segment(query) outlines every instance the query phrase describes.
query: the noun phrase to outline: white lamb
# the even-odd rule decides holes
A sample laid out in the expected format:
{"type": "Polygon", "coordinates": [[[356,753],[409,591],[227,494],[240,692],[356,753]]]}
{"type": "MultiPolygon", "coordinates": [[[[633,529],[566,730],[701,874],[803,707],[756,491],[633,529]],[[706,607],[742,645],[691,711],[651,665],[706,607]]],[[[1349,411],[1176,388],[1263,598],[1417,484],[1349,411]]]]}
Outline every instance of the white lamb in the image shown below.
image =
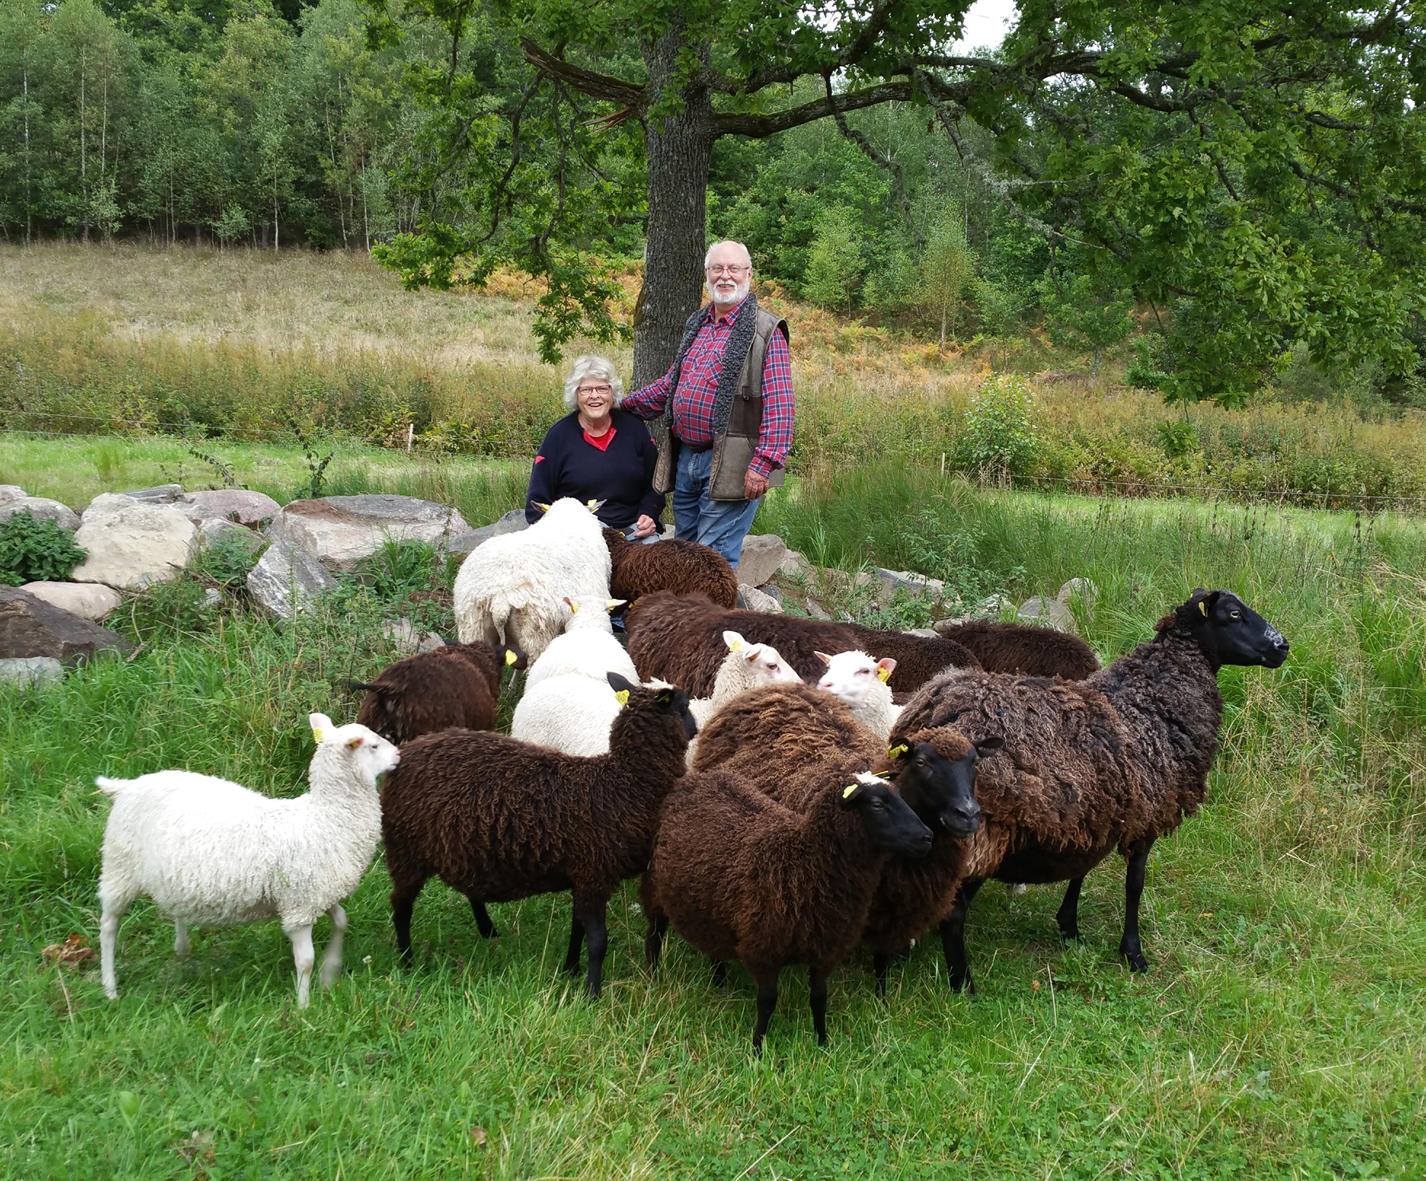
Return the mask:
{"type": "Polygon", "coordinates": [[[615,638],[609,612],[625,604],[623,599],[610,599],[602,595],[563,599],[568,613],[563,634],[555,636],[527,672],[526,693],[548,678],[572,673],[595,677],[607,688],[606,674],[611,671],[619,673],[631,682],[638,683],[638,674],[623,645],[615,638]]]}
{"type": "Polygon", "coordinates": [[[309,793],[294,799],[270,799],[230,781],[183,770],[165,770],[126,780],[97,777],[97,787],[114,798],[104,837],[99,895],[101,906],[101,975],[107,997],[117,997],[114,961],[116,937],[121,917],[137,897],[147,894],[175,923],[175,953],[187,955],[189,925],[230,925],[278,917],[293,949],[299,1007],[307,1007],[314,959],[312,927],[324,911],[332,920],[332,933],[323,958],[321,983],[329,988],[338,974],[347,919],[340,902],[356,888],[371,861],[382,833],[377,778],[397,765],[400,756],[394,745],[359,723],[336,727],[326,715],[314,713],[309,718],[318,745],[309,766],[309,793]]]}
{"type": "Polygon", "coordinates": [[[602,502],[582,503],[566,496],[547,507],[541,519],[524,531],[495,536],[481,543],[465,558],[453,584],[454,610],[459,640],[464,643],[482,640],[497,647],[508,646],[521,650],[532,663],[561,630],[566,613],[563,597],[608,596],[612,561],[595,512],[602,502]]]}
{"type": "Polygon", "coordinates": [[[889,679],[897,664],[895,659],[889,657],[876,660],[863,651],[851,650],[832,655],[818,651],[814,654],[828,666],[817,686],[840,697],[850,708],[857,719],[871,732],[884,739],[888,738],[901,712],[901,707],[894,704],[889,679]]]}

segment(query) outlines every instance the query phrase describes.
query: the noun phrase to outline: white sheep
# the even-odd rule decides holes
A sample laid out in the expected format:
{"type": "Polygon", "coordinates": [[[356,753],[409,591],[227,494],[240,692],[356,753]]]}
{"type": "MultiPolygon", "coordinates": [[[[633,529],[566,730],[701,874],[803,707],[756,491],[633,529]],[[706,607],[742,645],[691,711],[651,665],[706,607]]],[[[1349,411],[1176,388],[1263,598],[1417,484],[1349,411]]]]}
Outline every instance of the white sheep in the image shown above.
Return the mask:
{"type": "Polygon", "coordinates": [[[632,682],[638,682],[638,675],[623,646],[614,635],[609,613],[624,604],[626,600],[595,596],[566,597],[563,601],[568,612],[563,633],[553,638],[538,659],[530,666],[526,680],[526,693],[548,678],[574,673],[594,677],[607,689],[606,672],[615,671],[632,682]]]}
{"type": "MultiPolygon", "coordinates": [[[[620,706],[602,671],[594,668],[589,675],[567,671],[531,684],[517,705],[510,728],[512,737],[572,754],[585,755],[603,754],[609,750],[610,731],[620,706]]],[[[728,631],[723,634],[729,651],[719,669],[711,697],[690,701],[690,711],[700,727],[719,706],[739,693],[762,684],[801,680],[771,645],[747,643],[739,633],[728,631]]],[[[646,686],[660,686],[665,683],[651,680],[646,686]]]]}
{"type": "Polygon", "coordinates": [[[467,556],[456,576],[453,592],[458,637],[463,644],[480,639],[498,648],[505,645],[518,649],[533,663],[561,630],[566,614],[563,597],[608,596],[612,561],[595,512],[602,502],[583,503],[568,496],[555,501],[535,524],[522,531],[487,538],[467,556]]]}
{"type": "Polygon", "coordinates": [[[889,680],[897,664],[895,659],[888,657],[877,660],[860,650],[849,650],[832,655],[819,651],[814,653],[827,667],[817,686],[839,697],[849,706],[858,721],[881,739],[888,738],[901,712],[901,707],[894,704],[889,680]]]}
{"type": "Polygon", "coordinates": [[[114,798],[104,837],[99,895],[101,907],[101,975],[107,997],[117,997],[114,957],[120,919],[137,897],[146,895],[175,922],[175,954],[186,955],[190,925],[229,925],[278,917],[293,947],[299,1008],[308,1006],[314,955],[311,928],[319,915],[329,914],[333,930],[322,962],[321,985],[329,988],[338,974],[347,919],[340,902],[356,888],[372,859],[382,833],[377,778],[398,764],[398,748],[361,724],[335,727],[329,718],[316,712],[309,717],[317,747],[309,767],[309,792],[295,799],[273,799],[226,780],[183,770],[165,770],[126,780],[98,776],[97,787],[114,798]]]}

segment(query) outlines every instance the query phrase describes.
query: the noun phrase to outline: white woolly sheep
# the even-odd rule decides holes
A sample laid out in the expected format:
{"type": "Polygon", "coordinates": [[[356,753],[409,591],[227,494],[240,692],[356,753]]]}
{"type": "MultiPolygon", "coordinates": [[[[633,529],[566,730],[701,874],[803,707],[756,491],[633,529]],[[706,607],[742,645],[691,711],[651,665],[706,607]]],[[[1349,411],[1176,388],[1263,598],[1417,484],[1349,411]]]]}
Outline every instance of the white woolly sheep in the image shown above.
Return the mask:
{"type": "Polygon", "coordinates": [[[597,678],[604,689],[609,689],[604,677],[610,671],[618,672],[628,680],[637,681],[638,675],[624,647],[614,635],[609,612],[625,604],[623,600],[600,595],[564,599],[567,614],[563,633],[555,637],[528,670],[525,689],[527,693],[547,679],[568,674],[580,674],[590,678],[597,678]]]}
{"type": "Polygon", "coordinates": [[[146,895],[175,922],[175,954],[188,954],[188,926],[229,925],[278,917],[293,947],[299,1008],[308,1005],[314,957],[311,928],[319,915],[329,914],[333,930],[322,962],[321,985],[330,987],[339,972],[346,915],[340,902],[356,888],[371,861],[381,835],[377,779],[398,764],[398,748],[363,725],[335,726],[324,714],[309,717],[318,744],[309,767],[309,792],[294,799],[271,799],[227,780],[183,770],[165,770],[126,780],[98,776],[95,784],[114,799],[105,832],[99,893],[101,908],[101,975],[107,997],[117,997],[114,961],[119,919],[137,897],[146,895]]]}
{"type": "Polygon", "coordinates": [[[479,639],[498,647],[516,647],[533,663],[561,629],[567,609],[562,597],[608,596],[612,561],[595,512],[600,502],[583,503],[568,497],[557,500],[534,525],[523,531],[495,536],[479,544],[464,561],[453,584],[454,610],[459,638],[464,644],[479,639]]]}
{"type": "Polygon", "coordinates": [[[889,679],[897,664],[895,659],[888,657],[877,660],[860,650],[849,650],[832,655],[819,651],[814,654],[826,664],[826,671],[818,682],[818,687],[844,700],[860,723],[881,739],[888,738],[901,712],[901,707],[894,704],[889,679]]]}

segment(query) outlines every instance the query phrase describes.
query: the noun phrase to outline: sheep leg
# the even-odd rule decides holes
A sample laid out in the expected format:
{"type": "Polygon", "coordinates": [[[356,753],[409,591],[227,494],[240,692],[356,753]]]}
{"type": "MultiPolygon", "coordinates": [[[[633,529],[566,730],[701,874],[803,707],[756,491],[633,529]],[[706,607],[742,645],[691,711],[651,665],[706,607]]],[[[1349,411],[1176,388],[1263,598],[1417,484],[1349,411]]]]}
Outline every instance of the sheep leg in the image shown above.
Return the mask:
{"type": "Polygon", "coordinates": [[[967,879],[962,883],[951,911],[940,927],[945,961],[951,989],[974,995],[975,990],[964,943],[964,928],[970,904],[983,881],[976,879],[967,879]]]}
{"type": "Polygon", "coordinates": [[[606,900],[581,899],[576,903],[580,922],[584,929],[584,939],[588,955],[586,983],[586,989],[590,999],[597,999],[601,994],[603,961],[607,945],[606,900]]]}
{"type": "Polygon", "coordinates": [[[645,947],[646,959],[650,969],[656,969],[660,961],[662,945],[669,923],[667,916],[650,910],[648,914],[648,927],[645,939],[645,947]]]}
{"type": "Polygon", "coordinates": [[[391,894],[392,916],[400,959],[404,965],[409,966],[413,960],[411,936],[411,922],[415,902],[425,882],[425,877],[415,879],[398,881],[394,886],[391,894]]]}
{"type": "Polygon", "coordinates": [[[483,938],[488,939],[496,937],[498,933],[488,912],[483,902],[473,895],[467,894],[479,933],[483,938]]]}
{"type": "Polygon", "coordinates": [[[727,981],[727,965],[726,961],[712,961],[712,982],[714,986],[720,988],[725,986],[727,981]]]}
{"type": "Polygon", "coordinates": [[[825,968],[809,966],[810,1002],[814,1028],[819,1044],[825,1046],[827,1042],[826,1016],[827,1004],[827,972],[825,968]]]}
{"type": "Polygon", "coordinates": [[[132,893],[120,893],[108,894],[101,888],[100,896],[101,906],[100,940],[101,948],[101,979],[106,996],[110,999],[117,999],[115,958],[117,934],[121,918],[132,903],[136,895],[132,893]]]}
{"type": "Polygon", "coordinates": [[[1132,972],[1147,972],[1148,964],[1141,947],[1138,922],[1140,899],[1144,888],[1147,858],[1153,842],[1149,841],[1131,852],[1127,860],[1126,885],[1125,889],[1126,899],[1125,923],[1120,952],[1128,961],[1132,972]]]}
{"type": "Polygon", "coordinates": [[[566,973],[573,976],[578,976],[580,971],[580,953],[585,934],[585,930],[578,913],[572,906],[571,919],[571,927],[567,953],[562,969],[566,973]]]}
{"type": "Polygon", "coordinates": [[[775,967],[770,968],[760,965],[756,967],[749,965],[749,969],[757,985],[757,1018],[753,1035],[753,1046],[755,1054],[761,1055],[762,1042],[778,1000],[778,979],[779,969],[775,967]]]}
{"type": "Polygon", "coordinates": [[[312,937],[312,925],[309,923],[283,929],[291,941],[297,978],[297,1003],[299,1008],[304,1009],[309,1006],[311,977],[315,961],[312,937]]]}
{"type": "Polygon", "coordinates": [[[1078,940],[1080,936],[1077,921],[1077,912],[1084,874],[1069,881],[1061,906],[1056,915],[1056,922],[1064,939],[1078,940]]]}
{"type": "Polygon", "coordinates": [[[334,904],[327,912],[332,924],[332,930],[322,961],[320,979],[323,989],[330,989],[340,974],[344,937],[348,924],[346,912],[340,904],[334,904]]]}
{"type": "Polygon", "coordinates": [[[179,920],[174,920],[175,933],[174,946],[175,956],[180,958],[188,956],[190,950],[190,943],[187,925],[179,920]]]}

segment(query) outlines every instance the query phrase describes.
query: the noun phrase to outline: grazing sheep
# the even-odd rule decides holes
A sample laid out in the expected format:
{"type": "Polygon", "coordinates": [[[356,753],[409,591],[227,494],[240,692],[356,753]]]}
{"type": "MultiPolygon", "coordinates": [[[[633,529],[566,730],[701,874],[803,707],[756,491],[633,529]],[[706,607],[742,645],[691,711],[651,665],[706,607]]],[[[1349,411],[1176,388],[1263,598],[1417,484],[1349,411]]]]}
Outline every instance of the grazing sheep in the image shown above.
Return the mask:
{"type": "Polygon", "coordinates": [[[669,921],[692,944],[718,964],[736,957],[757,984],[757,1017],[752,1044],[758,1053],[777,999],[780,970],[788,964],[808,964],[813,1024],[819,1043],[826,1044],[826,984],[828,973],[856,947],[886,858],[924,855],[930,849],[931,833],[882,778],[863,772],[848,784],[844,778],[828,779],[803,812],[789,809],[734,773],[716,772],[693,777],[666,798],[647,871],[641,885],[641,899],[649,919],[646,952],[650,965],[656,967],[669,921]]]}
{"type": "Polygon", "coordinates": [[[623,605],[624,601],[600,596],[566,597],[563,601],[567,613],[563,633],[554,637],[528,671],[525,688],[527,693],[546,679],[567,674],[579,674],[598,679],[602,687],[608,688],[603,676],[612,670],[631,680],[637,680],[638,676],[625,648],[614,635],[609,612],[623,605]]]}
{"type": "Polygon", "coordinates": [[[347,681],[348,688],[366,691],[356,720],[400,747],[419,735],[455,726],[476,729],[494,729],[502,665],[517,665],[519,654],[507,649],[503,659],[484,642],[443,646],[427,653],[419,653],[391,664],[372,682],[347,681]]]}
{"type": "Polygon", "coordinates": [[[735,607],[738,588],[737,578],[727,560],[715,550],[692,541],[672,539],[649,545],[628,541],[620,530],[605,528],[604,535],[612,560],[611,594],[631,602],[656,591],[667,591],[677,594],[701,593],[718,605],[728,608],[735,607]]]}
{"type": "Polygon", "coordinates": [[[1057,676],[1073,680],[1083,679],[1099,669],[1100,665],[1092,649],[1080,638],[1052,628],[1025,624],[984,621],[971,621],[945,629],[942,635],[961,644],[975,656],[986,671],[1038,676],[1057,676]]]}
{"type": "Polygon", "coordinates": [[[311,928],[323,912],[331,917],[332,933],[322,962],[321,983],[329,988],[339,972],[346,915],[340,902],[355,889],[373,857],[381,831],[376,779],[399,763],[397,747],[361,724],[336,727],[323,713],[309,716],[317,746],[309,767],[309,792],[294,799],[271,799],[227,780],[182,770],[165,770],[126,780],[98,776],[96,785],[115,799],[105,829],[99,896],[101,907],[101,975],[107,997],[116,998],[115,947],[119,921],[137,896],[146,895],[175,922],[175,953],[188,954],[188,926],[237,924],[278,917],[293,949],[299,1008],[308,1006],[314,955],[311,928]]]}
{"type": "Polygon", "coordinates": [[[1117,847],[1127,861],[1125,921],[1120,951],[1134,971],[1147,971],[1138,929],[1138,911],[1150,847],[1199,808],[1216,749],[1222,710],[1216,672],[1223,664],[1281,666],[1289,650],[1286,639],[1231,592],[1195,590],[1189,599],[1158,622],[1155,638],[1081,681],[978,672],[941,677],[925,686],[904,709],[892,739],[930,726],[953,725],[973,741],[992,734],[1004,737],[1004,753],[983,768],[976,789],[987,820],[942,933],[953,987],[972,988],[963,940],[966,912],[983,879],[993,876],[1009,882],[1070,882],[1056,920],[1065,937],[1078,937],[1077,906],[1084,875],[1117,847]]]}
{"type": "Polygon", "coordinates": [[[838,697],[848,705],[859,722],[883,740],[888,738],[901,712],[901,707],[895,704],[888,682],[898,662],[892,658],[875,659],[865,652],[854,650],[831,655],[819,651],[815,654],[826,664],[826,670],[818,682],[818,688],[838,697]]]}
{"type": "Polygon", "coordinates": [[[489,938],[495,931],[484,904],[568,889],[572,892],[572,925],[565,971],[578,974],[581,942],[588,940],[588,994],[599,996],[606,943],[605,915],[608,899],[620,881],[641,872],[647,864],[660,806],[670,787],[683,775],[686,746],[695,729],[685,694],[671,686],[642,687],[612,673],[607,680],[626,702],[612,726],[609,753],[595,757],[572,756],[487,732],[451,730],[418,739],[402,752],[402,763],[382,791],[382,822],[397,943],[404,962],[412,959],[410,928],[414,903],[426,880],[435,875],[469,898],[480,934],[489,938]]]}
{"type": "Polygon", "coordinates": [[[468,555],[458,571],[453,587],[454,611],[460,641],[483,640],[495,647],[506,646],[519,649],[532,663],[561,629],[566,613],[563,596],[607,596],[611,562],[595,512],[600,502],[585,504],[566,496],[547,508],[542,518],[526,530],[487,538],[468,555]]]}
{"type": "MultiPolygon", "coordinates": [[[[821,675],[822,665],[814,653],[868,647],[877,651],[877,643],[864,640],[861,632],[847,624],[720,608],[701,595],[677,596],[664,591],[643,596],[630,607],[625,620],[629,652],[641,677],[659,677],[679,685],[694,696],[708,696],[725,650],[721,637],[723,630],[736,630],[752,642],[773,644],[800,676],[810,679],[821,675]]],[[[953,642],[901,636],[927,646],[917,657],[917,664],[929,666],[935,673],[952,664],[978,668],[974,656],[953,642]]],[[[902,671],[899,666],[892,689],[901,688],[902,671]]],[[[900,634],[872,632],[878,638],[900,634]]]]}

